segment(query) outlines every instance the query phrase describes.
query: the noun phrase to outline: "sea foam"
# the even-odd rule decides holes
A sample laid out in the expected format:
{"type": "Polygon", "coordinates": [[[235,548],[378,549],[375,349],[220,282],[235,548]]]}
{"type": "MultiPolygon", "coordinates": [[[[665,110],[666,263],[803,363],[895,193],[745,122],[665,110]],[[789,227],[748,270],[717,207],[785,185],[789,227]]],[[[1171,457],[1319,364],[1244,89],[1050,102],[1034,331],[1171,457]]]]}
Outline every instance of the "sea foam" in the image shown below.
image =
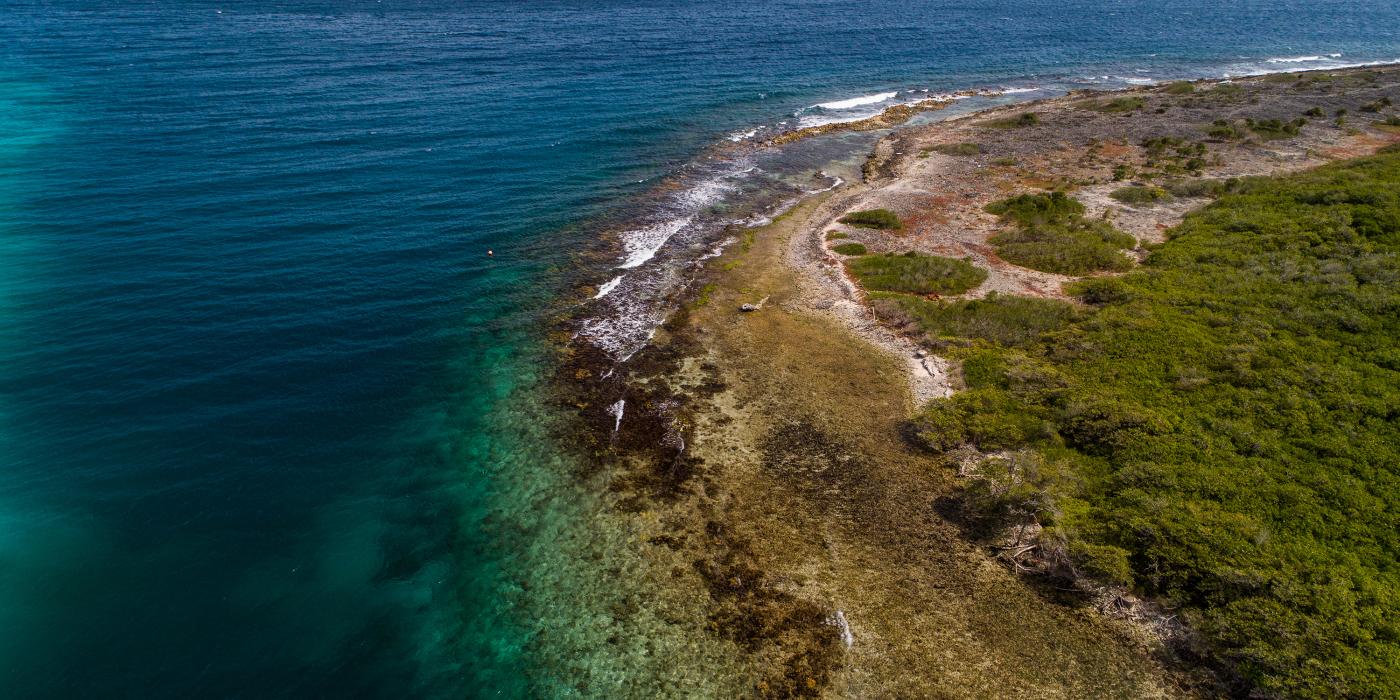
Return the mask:
{"type": "Polygon", "coordinates": [[[624,261],[617,266],[622,269],[630,269],[640,266],[652,258],[668,240],[692,221],[692,215],[667,221],[624,232],[621,237],[624,253],[624,261]]]}
{"type": "Polygon", "coordinates": [[[869,104],[873,104],[890,100],[897,96],[898,92],[887,92],[823,103],[819,103],[812,106],[814,107],[829,110],[843,110],[869,104]]]}

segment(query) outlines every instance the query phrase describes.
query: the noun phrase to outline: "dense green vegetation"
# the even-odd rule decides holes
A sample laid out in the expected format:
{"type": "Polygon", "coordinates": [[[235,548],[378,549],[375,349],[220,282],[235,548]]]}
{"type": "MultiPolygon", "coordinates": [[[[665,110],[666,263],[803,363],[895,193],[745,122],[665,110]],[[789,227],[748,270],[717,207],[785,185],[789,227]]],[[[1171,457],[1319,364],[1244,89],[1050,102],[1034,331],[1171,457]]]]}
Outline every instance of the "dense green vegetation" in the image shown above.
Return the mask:
{"type": "Polygon", "coordinates": [[[1044,194],[1027,194],[991,203],[986,210],[1001,216],[1003,221],[1015,225],[1012,229],[997,234],[990,239],[1002,258],[1012,263],[1033,269],[1063,274],[1078,275],[1104,270],[1126,270],[1132,263],[1120,250],[1136,245],[1133,237],[1114,228],[1106,221],[1084,219],[1084,207],[1077,201],[1058,191],[1044,194]]]}
{"type": "Polygon", "coordinates": [[[853,212],[840,218],[840,222],[854,226],[886,230],[896,230],[902,228],[902,223],[895,213],[887,209],[876,209],[853,212]]]}
{"type": "MultiPolygon", "coordinates": [[[[984,462],[966,490],[965,518],[987,525],[1039,522],[1038,555],[1060,573],[1115,581],[1162,600],[1201,633],[1207,651],[1259,697],[1349,698],[1400,697],[1400,246],[1400,149],[1288,177],[1235,180],[1215,203],[1191,215],[1151,252],[1144,268],[1119,278],[1080,281],[1069,290],[1098,308],[1048,324],[1036,314],[1022,316],[1033,339],[994,329],[981,308],[900,304],[931,333],[969,338],[947,353],[962,360],[968,390],[932,404],[915,419],[914,430],[935,451],[970,443],[985,451],[1007,450],[984,462]]],[[[1057,202],[1027,208],[1065,208],[1057,202]]]]}
{"type": "Polygon", "coordinates": [[[1130,186],[1117,189],[1110,193],[1110,197],[1118,201],[1135,206],[1151,204],[1172,199],[1172,195],[1167,191],[1159,187],[1143,186],[1130,186]]]}
{"type": "Polygon", "coordinates": [[[847,233],[839,231],[830,231],[826,234],[825,239],[829,241],[849,238],[849,235],[847,233]]]}
{"type": "Polygon", "coordinates": [[[987,278],[987,271],[963,260],[907,252],[903,254],[868,255],[848,261],[848,267],[864,288],[870,291],[882,291],[921,294],[959,294],[979,285],[987,278]]]}
{"type": "Polygon", "coordinates": [[[1167,85],[1162,91],[1168,94],[1181,95],[1191,94],[1195,92],[1195,85],[1187,81],[1178,81],[1167,85]]]}
{"type": "Polygon", "coordinates": [[[864,245],[859,243],[846,243],[833,246],[832,250],[842,255],[853,256],[865,255],[868,251],[864,245]]]}
{"type": "Polygon", "coordinates": [[[1009,347],[1021,345],[1033,341],[1046,331],[1060,327],[1082,315],[1078,308],[1065,302],[1012,295],[1002,295],[992,292],[986,298],[942,302],[904,295],[873,293],[875,312],[887,325],[906,331],[916,331],[923,334],[930,345],[941,347],[956,338],[985,340],[1009,347]]]}

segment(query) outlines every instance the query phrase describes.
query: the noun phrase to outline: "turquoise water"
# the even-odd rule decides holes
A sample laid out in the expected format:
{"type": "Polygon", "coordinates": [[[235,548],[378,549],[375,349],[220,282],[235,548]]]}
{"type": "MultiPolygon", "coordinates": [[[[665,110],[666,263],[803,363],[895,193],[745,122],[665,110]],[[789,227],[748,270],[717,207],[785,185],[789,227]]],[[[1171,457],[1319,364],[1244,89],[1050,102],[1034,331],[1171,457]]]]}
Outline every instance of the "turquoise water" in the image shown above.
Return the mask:
{"type": "Polygon", "coordinates": [[[556,438],[557,417],[546,399],[549,319],[578,312],[584,335],[623,357],[645,336],[694,258],[715,248],[724,224],[831,182],[810,172],[866,147],[869,137],[843,137],[778,155],[753,150],[752,139],[796,124],[857,117],[928,92],[1014,87],[1023,98],[1079,87],[1400,59],[1400,8],[1389,2],[1021,2],[780,2],[727,7],[657,0],[650,2],[352,2],[128,3],[6,2],[0,22],[0,522],[0,690],[7,696],[599,696],[714,693],[743,686],[701,632],[659,621],[686,605],[649,592],[651,565],[636,558],[627,518],[613,513],[556,438]],[[608,295],[574,305],[616,278],[608,295]]]}

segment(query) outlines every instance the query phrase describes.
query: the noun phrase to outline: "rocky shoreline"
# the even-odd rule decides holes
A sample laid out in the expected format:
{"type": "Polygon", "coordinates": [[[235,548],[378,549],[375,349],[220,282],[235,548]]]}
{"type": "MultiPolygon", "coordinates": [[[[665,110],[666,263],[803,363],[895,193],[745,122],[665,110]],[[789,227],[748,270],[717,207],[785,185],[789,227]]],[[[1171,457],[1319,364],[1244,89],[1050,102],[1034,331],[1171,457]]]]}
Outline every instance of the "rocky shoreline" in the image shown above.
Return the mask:
{"type": "Polygon", "coordinates": [[[705,624],[750,673],[755,697],[896,696],[1175,697],[1222,693],[1227,682],[1202,669],[1185,632],[1169,616],[1119,591],[1081,579],[1066,591],[1043,553],[1005,541],[973,542],[956,520],[960,465],[912,446],[900,430],[915,406],[960,388],[960,367],[938,355],[938,347],[877,313],[826,237],[834,231],[879,253],[912,251],[966,259],[988,271],[988,279],[965,298],[997,293],[1064,299],[1063,284],[1075,278],[1016,266],[1000,258],[988,239],[1002,228],[984,205],[1007,195],[1053,188],[1071,188],[1093,218],[1106,218],[1138,239],[1138,254],[1205,199],[1186,196],[1150,206],[1127,205],[1109,196],[1142,172],[1164,168],[1142,144],[1154,138],[1196,139],[1217,120],[1282,119],[1313,109],[1325,115],[1284,138],[1212,141],[1186,178],[1215,179],[1286,172],[1371,152],[1400,138],[1383,124],[1341,119],[1392,88],[1400,70],[1361,69],[1328,73],[1325,82],[1303,74],[1084,93],[1002,107],[891,133],[879,143],[864,169],[865,180],[808,199],[767,226],[749,230],[690,286],[650,345],[621,366],[587,345],[570,344],[561,351],[559,400],[587,424],[584,448],[620,510],[636,514],[650,555],[672,564],[672,585],[708,598],[706,620],[675,620],[675,624],[705,624]],[[847,226],[836,221],[850,211],[879,208],[893,210],[905,224],[897,233],[847,226]],[[976,154],[953,156],[939,147],[976,143],[976,154]],[[767,300],[757,312],[738,309],[767,300]]]}

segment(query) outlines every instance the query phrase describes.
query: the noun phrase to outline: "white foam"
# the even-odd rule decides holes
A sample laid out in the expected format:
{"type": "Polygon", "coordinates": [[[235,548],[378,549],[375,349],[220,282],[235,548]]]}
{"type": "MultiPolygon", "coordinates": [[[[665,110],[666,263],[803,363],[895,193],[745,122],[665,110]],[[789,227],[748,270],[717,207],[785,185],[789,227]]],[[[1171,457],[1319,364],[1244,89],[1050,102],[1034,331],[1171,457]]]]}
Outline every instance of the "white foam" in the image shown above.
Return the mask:
{"type": "MultiPolygon", "coordinates": [[[[1325,64],[1311,68],[1315,70],[1339,70],[1357,68],[1394,65],[1400,64],[1400,59],[1390,59],[1386,60],[1346,63],[1338,62],[1334,60],[1326,60],[1325,64]]],[[[1223,77],[1242,76],[1255,76],[1268,75],[1293,70],[1292,68],[1279,66],[1270,68],[1261,67],[1257,64],[1245,64],[1236,66],[1239,72],[1231,71],[1222,73],[1223,77]]]]}
{"type": "Polygon", "coordinates": [[[600,286],[598,291],[593,298],[598,299],[602,298],[615,289],[622,280],[625,275],[619,275],[600,286]]]}
{"type": "Polygon", "coordinates": [[[798,128],[809,128],[834,124],[854,122],[863,120],[877,115],[881,112],[872,112],[867,114],[862,114],[854,116],[838,117],[815,116],[811,115],[807,116],[803,116],[798,119],[798,128]]]}
{"type": "Polygon", "coordinates": [[[668,240],[692,221],[692,215],[636,229],[622,234],[622,242],[624,250],[624,260],[618,267],[622,269],[629,269],[637,267],[651,259],[668,240]]]}
{"type": "Polygon", "coordinates": [[[851,630],[843,611],[837,610],[829,623],[838,628],[843,644],[847,649],[851,648],[854,642],[854,638],[851,630]]]}
{"type": "Polygon", "coordinates": [[[728,140],[735,142],[741,142],[753,138],[759,132],[760,128],[755,128],[745,132],[736,132],[728,136],[728,140]]]}
{"type": "Polygon", "coordinates": [[[1316,55],[1311,55],[1307,56],[1285,57],[1268,58],[1265,63],[1295,63],[1321,61],[1326,59],[1324,56],[1316,55]]]}
{"type": "Polygon", "coordinates": [[[833,178],[832,184],[824,188],[818,190],[808,191],[809,194],[816,194],[832,190],[844,184],[844,179],[838,176],[828,176],[833,178]]]}
{"type": "Polygon", "coordinates": [[[625,400],[620,399],[608,408],[608,414],[615,416],[614,434],[620,429],[620,424],[624,414],[625,406],[625,400]]]}
{"type": "Polygon", "coordinates": [[[873,104],[890,100],[897,96],[898,92],[887,92],[823,103],[819,103],[812,106],[828,110],[843,110],[869,104],[873,104]]]}
{"type": "MultiPolygon", "coordinates": [[[[725,176],[720,176],[703,181],[681,192],[676,199],[677,204],[690,212],[694,213],[719,201],[724,194],[735,189],[733,185],[725,181],[725,176]]],[[[749,171],[730,173],[726,176],[736,176],[745,174],[749,171]]]]}
{"type": "Polygon", "coordinates": [[[998,91],[1003,95],[1020,94],[1043,91],[1043,88],[1039,87],[1019,87],[1015,88],[1004,88],[998,91]]]}

